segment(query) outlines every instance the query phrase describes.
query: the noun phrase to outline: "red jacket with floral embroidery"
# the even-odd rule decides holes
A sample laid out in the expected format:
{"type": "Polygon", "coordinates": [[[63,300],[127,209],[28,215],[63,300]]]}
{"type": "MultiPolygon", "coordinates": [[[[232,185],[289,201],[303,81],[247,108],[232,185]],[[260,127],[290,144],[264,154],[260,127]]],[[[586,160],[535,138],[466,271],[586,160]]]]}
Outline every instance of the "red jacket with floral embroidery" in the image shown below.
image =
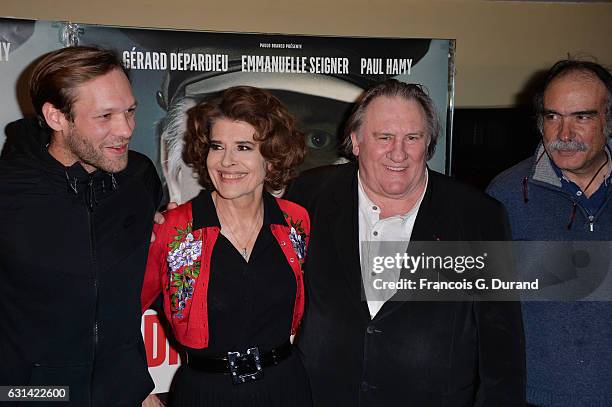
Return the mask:
{"type": "MultiPolygon", "coordinates": [[[[209,339],[207,296],[212,251],[220,230],[217,226],[192,230],[193,217],[191,201],[165,213],[166,220],[163,224],[154,226],[156,241],[151,243],[141,297],[144,312],[162,291],[164,312],[171,325],[175,338],[183,345],[197,349],[207,348],[209,339]]],[[[282,250],[295,276],[297,288],[291,327],[291,334],[295,334],[302,318],[304,307],[303,265],[309,233],[310,223],[308,214],[304,208],[294,203],[281,199],[275,198],[287,221],[287,225],[270,224],[271,231],[282,250]]]]}

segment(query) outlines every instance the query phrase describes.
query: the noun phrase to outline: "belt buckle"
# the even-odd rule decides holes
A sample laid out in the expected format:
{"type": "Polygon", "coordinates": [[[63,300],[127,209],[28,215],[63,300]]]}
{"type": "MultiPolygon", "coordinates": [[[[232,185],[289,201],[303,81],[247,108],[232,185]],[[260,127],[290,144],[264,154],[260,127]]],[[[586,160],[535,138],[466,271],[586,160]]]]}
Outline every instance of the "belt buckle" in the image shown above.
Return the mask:
{"type": "Polygon", "coordinates": [[[242,384],[248,382],[259,380],[263,377],[263,373],[260,354],[257,346],[247,349],[246,353],[234,352],[228,352],[228,357],[229,367],[232,378],[233,384],[242,384]]]}

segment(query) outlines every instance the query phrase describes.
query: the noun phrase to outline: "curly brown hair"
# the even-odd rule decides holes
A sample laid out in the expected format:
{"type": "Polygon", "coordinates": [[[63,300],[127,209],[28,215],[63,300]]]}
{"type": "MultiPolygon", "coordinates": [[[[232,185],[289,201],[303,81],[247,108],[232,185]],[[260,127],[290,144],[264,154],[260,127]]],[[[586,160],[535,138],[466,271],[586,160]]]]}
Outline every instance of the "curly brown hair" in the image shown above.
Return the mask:
{"type": "Polygon", "coordinates": [[[259,151],[269,165],[265,179],[265,186],[272,191],[280,190],[293,178],[297,175],[297,168],[303,161],[305,154],[305,141],[302,133],[297,130],[295,119],[278,99],[267,91],[255,87],[245,86],[236,86],[224,90],[201,102],[187,111],[187,122],[183,155],[183,160],[198,173],[200,185],[211,189],[213,186],[208,173],[206,162],[210,147],[211,129],[216,120],[225,119],[246,122],[255,128],[254,140],[259,142],[259,151]]]}

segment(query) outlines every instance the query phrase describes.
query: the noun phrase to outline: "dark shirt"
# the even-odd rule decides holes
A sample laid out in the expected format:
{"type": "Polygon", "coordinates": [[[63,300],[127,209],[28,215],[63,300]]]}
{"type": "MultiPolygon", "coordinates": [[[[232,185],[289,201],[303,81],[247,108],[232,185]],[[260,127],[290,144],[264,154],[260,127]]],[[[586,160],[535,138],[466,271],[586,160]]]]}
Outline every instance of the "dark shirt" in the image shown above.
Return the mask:
{"type": "MultiPolygon", "coordinates": [[[[227,238],[220,234],[213,248],[208,296],[209,328],[210,336],[208,348],[188,351],[203,356],[226,356],[228,351],[243,351],[257,345],[261,351],[265,352],[287,341],[290,330],[296,291],[296,284],[294,275],[270,229],[270,224],[285,224],[284,216],[273,197],[265,192],[264,197],[264,219],[248,263],[227,238]]],[[[193,202],[194,229],[220,225],[211,196],[208,192],[202,192],[193,202]]]]}

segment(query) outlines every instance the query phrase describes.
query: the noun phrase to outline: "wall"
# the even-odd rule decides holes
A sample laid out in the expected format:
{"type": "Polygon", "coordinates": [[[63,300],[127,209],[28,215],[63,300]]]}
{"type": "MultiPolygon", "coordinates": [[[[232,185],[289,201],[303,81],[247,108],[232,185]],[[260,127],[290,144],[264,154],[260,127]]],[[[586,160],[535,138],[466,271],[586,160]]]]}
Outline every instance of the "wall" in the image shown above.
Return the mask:
{"type": "Polygon", "coordinates": [[[356,0],[312,0],[308,1],[286,0],[226,0],[210,2],[199,0],[172,0],[168,1],[136,0],[107,0],[94,2],[71,0],[2,0],[0,15],[11,17],[56,20],[114,25],[203,30],[356,36],[457,38],[456,107],[509,106],[515,103],[518,95],[535,72],[546,68],[569,53],[595,56],[600,63],[612,66],[612,48],[609,42],[612,37],[612,3],[566,3],[468,0],[464,1],[356,0]]]}

